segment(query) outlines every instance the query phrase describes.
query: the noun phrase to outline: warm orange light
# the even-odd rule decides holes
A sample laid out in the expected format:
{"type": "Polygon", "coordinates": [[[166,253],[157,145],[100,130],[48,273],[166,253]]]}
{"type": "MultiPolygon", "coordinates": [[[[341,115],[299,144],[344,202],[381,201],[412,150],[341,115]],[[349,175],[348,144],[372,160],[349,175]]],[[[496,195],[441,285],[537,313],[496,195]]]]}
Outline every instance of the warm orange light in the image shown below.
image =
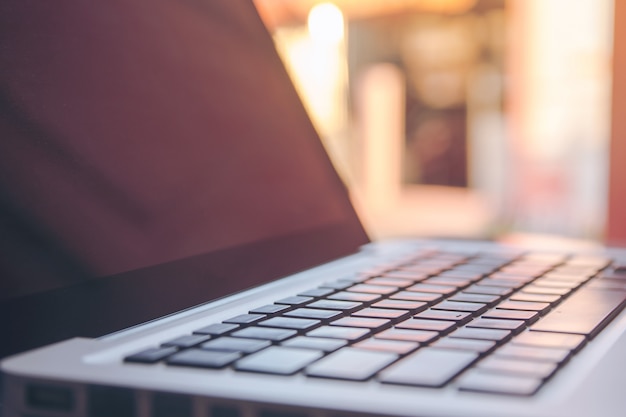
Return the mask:
{"type": "Polygon", "coordinates": [[[337,43],[343,40],[344,34],[344,19],[341,10],[335,5],[331,3],[321,3],[314,6],[308,14],[308,28],[311,38],[315,41],[327,43],[337,43]]]}
{"type": "Polygon", "coordinates": [[[367,17],[417,11],[427,12],[450,13],[462,13],[467,11],[475,5],[477,0],[388,0],[384,1],[376,0],[338,0],[337,4],[349,18],[358,17],[367,17]]]}
{"type": "MultiPolygon", "coordinates": [[[[393,14],[423,12],[430,12],[452,14],[460,14],[468,11],[476,4],[477,0],[343,0],[333,0],[333,4],[342,12],[346,20],[368,18],[393,14]]],[[[271,29],[283,25],[303,24],[307,19],[310,11],[315,5],[321,4],[320,0],[254,0],[257,7],[263,19],[271,29]]]]}

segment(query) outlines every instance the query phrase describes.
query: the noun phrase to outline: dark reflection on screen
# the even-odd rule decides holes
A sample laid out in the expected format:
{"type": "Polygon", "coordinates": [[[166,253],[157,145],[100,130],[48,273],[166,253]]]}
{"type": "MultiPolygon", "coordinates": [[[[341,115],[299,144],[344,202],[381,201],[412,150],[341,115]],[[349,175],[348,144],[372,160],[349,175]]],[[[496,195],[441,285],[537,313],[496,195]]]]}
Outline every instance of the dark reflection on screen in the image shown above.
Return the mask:
{"type": "MultiPolygon", "coordinates": [[[[2,71],[0,90],[0,201],[8,202],[24,224],[41,234],[40,239],[50,239],[61,255],[71,257],[90,274],[100,276],[116,274],[273,237],[292,234],[341,221],[350,213],[346,200],[335,197],[343,192],[292,89],[285,82],[285,73],[275,55],[266,53],[272,46],[269,38],[257,37],[259,21],[252,13],[241,13],[239,1],[125,1],[85,2],[64,0],[52,2],[15,2],[0,13],[0,67],[2,71]]],[[[17,288],[5,279],[2,292],[17,288]]]]}

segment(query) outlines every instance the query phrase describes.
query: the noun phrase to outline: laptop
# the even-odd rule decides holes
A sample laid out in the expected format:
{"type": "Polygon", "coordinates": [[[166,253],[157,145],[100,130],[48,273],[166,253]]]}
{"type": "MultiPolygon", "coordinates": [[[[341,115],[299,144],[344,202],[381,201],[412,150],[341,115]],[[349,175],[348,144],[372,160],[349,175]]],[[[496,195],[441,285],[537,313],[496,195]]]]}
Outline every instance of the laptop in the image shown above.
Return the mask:
{"type": "Polygon", "coordinates": [[[621,416],[626,408],[626,311],[626,250],[605,248],[584,252],[542,251],[487,242],[410,240],[371,243],[351,205],[347,191],[333,168],[251,1],[161,0],[87,2],[72,0],[49,2],[19,0],[0,4],[0,100],[0,207],[2,211],[0,305],[3,415],[9,417],[143,417],[442,416],[621,416]]]}

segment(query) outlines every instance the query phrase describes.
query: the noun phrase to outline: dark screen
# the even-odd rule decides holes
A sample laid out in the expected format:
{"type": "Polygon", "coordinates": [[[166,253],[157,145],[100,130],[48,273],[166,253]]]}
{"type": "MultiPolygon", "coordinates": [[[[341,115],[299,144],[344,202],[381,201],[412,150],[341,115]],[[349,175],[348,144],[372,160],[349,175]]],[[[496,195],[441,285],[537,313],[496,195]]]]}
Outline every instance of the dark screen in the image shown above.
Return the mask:
{"type": "Polygon", "coordinates": [[[0,232],[0,297],[3,316],[20,312],[26,317],[2,323],[18,339],[30,339],[23,347],[18,342],[12,351],[73,335],[95,336],[228,294],[354,251],[367,240],[341,185],[252,5],[246,1],[151,0],[90,2],[71,0],[49,2],[15,0],[0,5],[0,232]],[[19,328],[31,326],[27,338],[19,328]],[[44,307],[51,317],[37,316],[44,307]]]}

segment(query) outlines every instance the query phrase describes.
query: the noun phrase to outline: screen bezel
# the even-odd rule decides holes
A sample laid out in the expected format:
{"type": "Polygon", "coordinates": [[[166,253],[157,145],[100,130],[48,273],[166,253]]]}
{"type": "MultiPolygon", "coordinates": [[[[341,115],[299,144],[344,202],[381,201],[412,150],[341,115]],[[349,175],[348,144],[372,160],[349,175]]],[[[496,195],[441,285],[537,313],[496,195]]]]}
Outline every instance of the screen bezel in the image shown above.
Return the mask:
{"type": "Polygon", "coordinates": [[[342,223],[297,234],[221,250],[198,256],[108,277],[96,278],[66,287],[10,299],[0,302],[0,316],[4,322],[1,327],[5,336],[0,348],[0,357],[73,337],[98,337],[139,324],[251,288],[354,252],[368,240],[360,224],[351,218],[342,223]],[[208,276],[218,277],[218,281],[203,279],[208,276]]]}

